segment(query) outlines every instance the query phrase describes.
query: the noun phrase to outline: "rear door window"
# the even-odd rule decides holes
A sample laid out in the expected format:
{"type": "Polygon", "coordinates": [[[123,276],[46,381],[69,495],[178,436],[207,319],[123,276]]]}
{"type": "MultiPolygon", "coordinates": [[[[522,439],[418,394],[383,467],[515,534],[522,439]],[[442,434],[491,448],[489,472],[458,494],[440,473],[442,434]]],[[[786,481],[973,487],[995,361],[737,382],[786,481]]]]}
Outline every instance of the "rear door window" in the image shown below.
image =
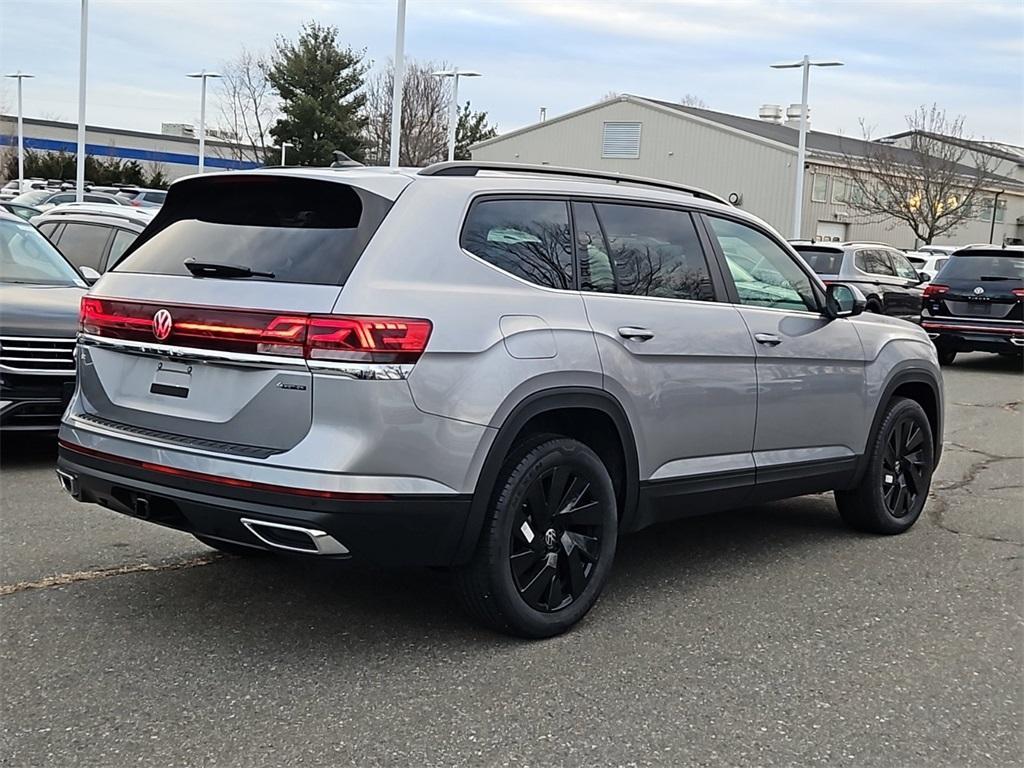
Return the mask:
{"type": "Polygon", "coordinates": [[[869,250],[865,249],[857,252],[855,259],[855,265],[861,270],[870,274],[886,276],[895,276],[895,271],[884,251],[878,250],[869,250]]]}
{"type": "Polygon", "coordinates": [[[118,228],[115,231],[107,261],[107,268],[109,269],[116,265],[129,246],[134,242],[138,235],[136,232],[118,228]]]}
{"type": "Polygon", "coordinates": [[[110,227],[99,225],[67,222],[57,244],[60,251],[74,264],[79,268],[87,266],[100,271],[111,231],[110,227]]]}
{"type": "Polygon", "coordinates": [[[114,271],[191,276],[184,264],[185,260],[244,267],[274,276],[258,278],[278,282],[339,285],[346,280],[393,203],[385,198],[340,182],[277,176],[232,175],[215,177],[198,177],[175,184],[159,214],[129,249],[114,271]]]}
{"type": "Polygon", "coordinates": [[[561,200],[509,199],[486,199],[475,202],[471,210],[462,233],[461,244],[465,250],[502,270],[534,284],[555,289],[569,289],[574,287],[573,272],[573,251],[570,232],[567,202],[561,200]]]}
{"type": "Polygon", "coordinates": [[[708,301],[714,301],[715,297],[705,256],[691,215],[685,211],[636,205],[599,203],[594,205],[609,248],[617,293],[652,297],[708,301]]]}
{"type": "Polygon", "coordinates": [[[55,232],[59,225],[59,222],[47,222],[37,226],[38,230],[52,242],[56,242],[55,232]]]}

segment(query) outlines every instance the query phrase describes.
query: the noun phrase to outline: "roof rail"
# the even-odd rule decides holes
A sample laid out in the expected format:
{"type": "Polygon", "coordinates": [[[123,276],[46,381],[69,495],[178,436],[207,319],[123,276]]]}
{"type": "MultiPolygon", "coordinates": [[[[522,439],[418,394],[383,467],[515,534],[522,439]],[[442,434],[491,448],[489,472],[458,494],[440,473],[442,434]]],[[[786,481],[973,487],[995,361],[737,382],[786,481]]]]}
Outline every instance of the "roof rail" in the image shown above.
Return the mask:
{"type": "Polygon", "coordinates": [[[875,245],[884,246],[892,248],[897,248],[889,243],[878,241],[855,240],[841,242],[840,245],[875,245]]]}
{"type": "Polygon", "coordinates": [[[451,161],[435,163],[420,170],[418,175],[429,176],[475,176],[481,171],[496,171],[500,172],[567,176],[632,184],[688,193],[694,197],[728,205],[726,200],[715,194],[696,187],[661,180],[615,173],[583,169],[544,165],[497,162],[451,161]]]}
{"type": "Polygon", "coordinates": [[[38,216],[58,216],[87,214],[94,215],[100,215],[110,218],[117,218],[142,224],[142,220],[155,216],[155,209],[138,208],[131,206],[125,206],[114,204],[90,203],[86,202],[80,203],[73,202],[59,205],[41,212],[38,216]]]}

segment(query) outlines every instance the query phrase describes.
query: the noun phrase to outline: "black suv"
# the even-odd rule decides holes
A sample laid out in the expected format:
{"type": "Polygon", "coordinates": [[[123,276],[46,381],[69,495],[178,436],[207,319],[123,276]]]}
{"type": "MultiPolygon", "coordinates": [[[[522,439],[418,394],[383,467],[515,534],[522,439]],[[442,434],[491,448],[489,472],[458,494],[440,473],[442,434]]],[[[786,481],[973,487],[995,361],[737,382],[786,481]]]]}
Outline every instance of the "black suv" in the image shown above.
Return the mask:
{"type": "Polygon", "coordinates": [[[936,345],[940,362],[945,365],[952,363],[958,352],[981,351],[1017,356],[1024,354],[1024,246],[1004,247],[982,245],[967,247],[955,252],[924,291],[921,324],[936,345]]]}
{"type": "Polygon", "coordinates": [[[790,241],[793,247],[826,284],[837,282],[856,285],[866,297],[866,311],[917,320],[921,305],[923,278],[901,251],[883,244],[860,242],[834,243],[811,243],[803,241],[790,241]]]}

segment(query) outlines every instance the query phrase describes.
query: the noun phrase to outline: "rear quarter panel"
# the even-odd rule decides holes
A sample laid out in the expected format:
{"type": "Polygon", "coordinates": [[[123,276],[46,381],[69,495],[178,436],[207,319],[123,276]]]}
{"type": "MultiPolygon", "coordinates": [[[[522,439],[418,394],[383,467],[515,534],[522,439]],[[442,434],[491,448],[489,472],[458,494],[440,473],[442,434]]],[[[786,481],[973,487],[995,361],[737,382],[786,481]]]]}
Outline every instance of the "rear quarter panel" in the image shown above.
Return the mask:
{"type": "MultiPolygon", "coordinates": [[[[464,218],[477,186],[472,179],[425,179],[416,181],[406,189],[364,253],[337,300],[333,312],[427,318],[434,324],[427,350],[415,366],[408,381],[416,407],[427,413],[487,427],[489,441],[516,405],[532,393],[556,387],[602,387],[600,360],[580,293],[541,288],[512,277],[461,249],[459,239],[464,218]]],[[[469,473],[477,472],[487,448],[484,444],[469,473]]],[[[424,442],[423,450],[439,450],[439,445],[424,442]]]]}

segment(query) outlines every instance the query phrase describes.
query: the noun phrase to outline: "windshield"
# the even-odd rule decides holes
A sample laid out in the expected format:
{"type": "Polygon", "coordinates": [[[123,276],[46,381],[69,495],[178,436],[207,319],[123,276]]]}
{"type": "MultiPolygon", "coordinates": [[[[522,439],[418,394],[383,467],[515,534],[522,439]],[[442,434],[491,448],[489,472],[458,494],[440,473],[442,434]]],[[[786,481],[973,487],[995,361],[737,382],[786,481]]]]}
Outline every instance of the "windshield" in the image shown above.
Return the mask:
{"type": "Polygon", "coordinates": [[[32,190],[21,194],[13,198],[10,202],[28,205],[35,205],[42,202],[54,194],[54,190],[45,189],[41,190],[32,190]]]}
{"type": "Polygon", "coordinates": [[[798,253],[815,272],[820,275],[837,275],[841,267],[843,255],[842,251],[838,251],[831,249],[813,249],[797,248],[798,253]]]}
{"type": "Polygon", "coordinates": [[[0,283],[18,283],[85,287],[84,283],[73,267],[47,239],[30,224],[8,220],[0,220],[0,283]]]}
{"type": "Polygon", "coordinates": [[[991,279],[1024,281],[1024,255],[958,254],[949,259],[935,278],[947,280],[953,279],[976,280],[991,279]]]}

